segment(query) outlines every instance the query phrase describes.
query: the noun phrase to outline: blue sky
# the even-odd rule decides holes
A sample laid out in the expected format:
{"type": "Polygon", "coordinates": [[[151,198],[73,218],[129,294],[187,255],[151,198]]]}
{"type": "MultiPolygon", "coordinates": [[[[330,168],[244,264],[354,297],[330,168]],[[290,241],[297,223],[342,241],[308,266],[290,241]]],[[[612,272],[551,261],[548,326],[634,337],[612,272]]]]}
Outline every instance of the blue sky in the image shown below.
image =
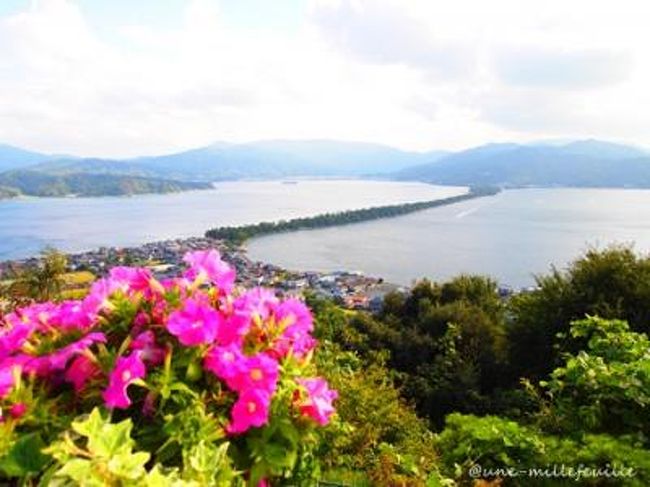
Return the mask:
{"type": "Polygon", "coordinates": [[[52,152],[104,156],[122,156],[173,151],[215,142],[281,138],[324,138],[378,142],[415,150],[456,149],[491,141],[526,141],[534,139],[594,137],[650,146],[650,111],[638,108],[650,105],[650,34],[646,24],[650,8],[644,0],[545,0],[455,0],[281,0],[1,0],[0,13],[0,142],[52,152]]]}

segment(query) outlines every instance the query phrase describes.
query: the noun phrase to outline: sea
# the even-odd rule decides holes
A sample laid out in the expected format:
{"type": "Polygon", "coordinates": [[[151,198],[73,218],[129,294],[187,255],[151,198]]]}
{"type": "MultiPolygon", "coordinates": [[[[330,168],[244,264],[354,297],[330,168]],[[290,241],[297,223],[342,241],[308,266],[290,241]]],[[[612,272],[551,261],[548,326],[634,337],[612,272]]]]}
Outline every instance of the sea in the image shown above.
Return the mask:
{"type": "MultiPolygon", "coordinates": [[[[495,196],[480,198],[397,217],[343,226],[259,237],[246,243],[250,258],[297,270],[337,271],[344,270],[359,271],[401,285],[409,285],[421,278],[443,280],[462,273],[490,275],[503,286],[518,288],[535,286],[535,276],[549,272],[552,266],[562,269],[591,248],[604,248],[610,245],[631,245],[641,253],[650,252],[650,191],[626,189],[596,189],[547,188],[507,190],[495,196]]],[[[105,246],[133,246],[147,242],[203,235],[206,229],[219,226],[238,225],[315,215],[320,213],[443,198],[464,193],[467,188],[437,186],[419,183],[360,180],[275,180],[271,181],[240,181],[215,183],[214,189],[171,194],[94,198],[26,198],[0,201],[0,260],[19,259],[35,255],[49,245],[67,252],[77,252],[105,246]]]]}

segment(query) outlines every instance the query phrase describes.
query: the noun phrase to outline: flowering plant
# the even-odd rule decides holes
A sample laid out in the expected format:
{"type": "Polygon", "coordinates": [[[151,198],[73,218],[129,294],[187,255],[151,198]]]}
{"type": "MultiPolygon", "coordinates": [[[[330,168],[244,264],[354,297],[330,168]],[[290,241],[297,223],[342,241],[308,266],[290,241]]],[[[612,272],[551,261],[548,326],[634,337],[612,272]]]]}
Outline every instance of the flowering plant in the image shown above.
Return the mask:
{"type": "Polygon", "coordinates": [[[333,403],[337,395],[317,373],[311,359],[314,347],[312,314],[299,299],[280,300],[269,290],[257,288],[246,291],[235,287],[235,272],[215,250],[190,252],[184,258],[188,268],[180,277],[159,281],[145,268],[113,267],[108,276],[95,282],[84,300],[38,303],[15,310],[0,320],[0,477],[34,478],[66,485],[77,482],[89,485],[226,485],[272,483],[276,479],[315,475],[317,464],[311,451],[317,443],[317,427],[328,424],[334,412],[333,403]]]}

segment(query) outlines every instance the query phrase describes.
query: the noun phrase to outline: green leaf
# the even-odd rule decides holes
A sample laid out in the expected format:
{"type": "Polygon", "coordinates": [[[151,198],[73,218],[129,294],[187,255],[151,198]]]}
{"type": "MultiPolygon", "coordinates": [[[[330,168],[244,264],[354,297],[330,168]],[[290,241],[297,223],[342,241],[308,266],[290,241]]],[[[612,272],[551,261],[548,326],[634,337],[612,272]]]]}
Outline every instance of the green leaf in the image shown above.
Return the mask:
{"type": "Polygon", "coordinates": [[[297,458],[296,451],[292,449],[287,449],[285,446],[273,443],[269,443],[264,446],[264,460],[270,465],[278,469],[287,468],[291,469],[295,464],[297,458]]]}
{"type": "Polygon", "coordinates": [[[39,434],[33,433],[22,436],[18,439],[7,454],[0,459],[0,469],[6,476],[13,477],[23,477],[33,473],[37,473],[41,471],[51,458],[40,451],[46,446],[39,434]]]}
{"type": "Polygon", "coordinates": [[[71,426],[74,431],[83,436],[88,437],[96,436],[101,430],[105,422],[100,413],[98,408],[94,408],[85,420],[81,421],[73,421],[71,426]]]}
{"type": "Polygon", "coordinates": [[[88,437],[88,448],[92,453],[102,457],[108,458],[121,452],[129,453],[134,444],[130,436],[132,425],[130,418],[117,424],[107,424],[103,426],[99,434],[88,437]]]}
{"type": "Polygon", "coordinates": [[[112,457],[108,463],[108,470],[112,473],[119,477],[134,480],[138,479],[144,476],[146,472],[144,466],[148,461],[150,457],[150,454],[146,452],[138,452],[134,453],[127,452],[112,457]]]}
{"type": "Polygon", "coordinates": [[[93,477],[93,466],[90,460],[75,458],[77,459],[72,459],[66,462],[60,470],[56,473],[56,477],[67,477],[84,485],[101,485],[100,481],[93,477]]]}

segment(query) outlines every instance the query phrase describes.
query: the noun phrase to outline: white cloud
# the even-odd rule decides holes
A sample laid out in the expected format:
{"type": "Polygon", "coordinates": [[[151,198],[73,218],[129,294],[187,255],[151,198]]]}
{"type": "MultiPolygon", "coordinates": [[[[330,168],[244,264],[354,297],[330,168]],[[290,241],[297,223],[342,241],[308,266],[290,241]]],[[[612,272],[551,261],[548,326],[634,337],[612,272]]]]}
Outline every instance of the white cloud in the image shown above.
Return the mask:
{"type": "Polygon", "coordinates": [[[109,156],[165,152],[225,140],[239,141],[266,138],[335,138],[375,141],[407,148],[457,148],[492,140],[524,140],[552,135],[613,137],[650,145],[646,129],[650,119],[640,108],[650,103],[650,34],[645,25],[649,7],[642,0],[585,0],[533,2],[518,0],[457,0],[453,2],[422,0],[311,0],[307,15],[295,30],[251,29],[231,24],[216,0],[190,0],[174,27],[149,22],[116,26],[108,37],[99,33],[74,0],[40,0],[30,9],[0,19],[0,141],[47,151],[109,156]]]}
{"type": "Polygon", "coordinates": [[[457,78],[472,71],[474,62],[473,51],[461,41],[439,37],[429,24],[412,15],[398,3],[365,1],[325,2],[317,3],[312,10],[311,17],[327,39],[338,48],[363,62],[379,64],[400,64],[425,70],[443,78],[457,78]]]}

